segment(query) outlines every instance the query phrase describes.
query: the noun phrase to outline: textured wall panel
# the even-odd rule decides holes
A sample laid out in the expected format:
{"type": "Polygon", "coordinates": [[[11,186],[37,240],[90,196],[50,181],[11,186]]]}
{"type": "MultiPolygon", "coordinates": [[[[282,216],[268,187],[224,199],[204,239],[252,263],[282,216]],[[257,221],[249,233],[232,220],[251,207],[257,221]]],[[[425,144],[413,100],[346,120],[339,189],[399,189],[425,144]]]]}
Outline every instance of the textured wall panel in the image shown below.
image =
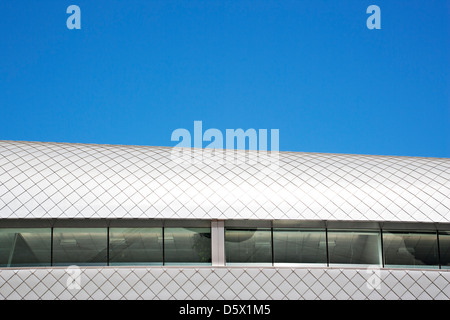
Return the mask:
{"type": "Polygon", "coordinates": [[[242,151],[217,151],[214,159],[211,152],[198,149],[193,150],[193,155],[204,159],[193,164],[187,162],[179,163],[171,158],[172,148],[156,147],[97,145],[2,141],[0,145],[0,218],[181,218],[204,219],[282,219],[450,222],[450,159],[382,156],[280,152],[277,170],[270,170],[261,163],[252,164],[227,161],[219,163],[217,157],[232,154],[245,155],[242,151]]]}
{"type": "Polygon", "coordinates": [[[160,299],[304,299],[336,299],[340,300],[357,299],[386,299],[390,300],[407,299],[450,299],[450,270],[392,270],[382,269],[378,275],[380,281],[376,288],[370,280],[374,273],[365,269],[299,268],[208,268],[150,267],[122,268],[106,267],[102,268],[82,268],[80,276],[80,289],[68,289],[68,280],[71,275],[64,269],[24,269],[18,270],[0,269],[0,299],[160,299]]]}

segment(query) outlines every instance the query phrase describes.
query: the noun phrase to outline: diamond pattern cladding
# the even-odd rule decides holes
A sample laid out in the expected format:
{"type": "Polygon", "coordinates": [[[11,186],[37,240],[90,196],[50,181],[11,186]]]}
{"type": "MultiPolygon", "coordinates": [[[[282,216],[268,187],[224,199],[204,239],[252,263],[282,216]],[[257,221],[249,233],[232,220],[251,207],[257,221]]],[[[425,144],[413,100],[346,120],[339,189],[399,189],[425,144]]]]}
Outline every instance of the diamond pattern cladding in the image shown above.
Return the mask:
{"type": "MultiPolygon", "coordinates": [[[[261,170],[260,164],[207,161],[212,159],[212,152],[194,148],[193,153],[204,157],[205,161],[192,164],[176,162],[170,159],[173,148],[157,147],[98,145],[0,141],[0,218],[170,218],[217,219],[293,219],[450,222],[450,159],[406,157],[281,152],[279,158],[279,169],[270,173],[261,170]]],[[[216,154],[232,153],[239,154],[244,152],[219,150],[216,154]]]]}
{"type": "Polygon", "coordinates": [[[135,300],[140,299],[228,299],[277,299],[327,299],[350,300],[369,299],[373,300],[384,299],[391,300],[408,299],[450,299],[450,270],[380,270],[380,284],[375,288],[367,284],[372,274],[363,269],[303,268],[203,268],[153,267],[117,268],[107,267],[105,268],[81,268],[80,289],[67,288],[69,275],[64,269],[40,269],[0,270],[0,299],[83,299],[110,299],[114,300],[123,299],[135,300]]]}

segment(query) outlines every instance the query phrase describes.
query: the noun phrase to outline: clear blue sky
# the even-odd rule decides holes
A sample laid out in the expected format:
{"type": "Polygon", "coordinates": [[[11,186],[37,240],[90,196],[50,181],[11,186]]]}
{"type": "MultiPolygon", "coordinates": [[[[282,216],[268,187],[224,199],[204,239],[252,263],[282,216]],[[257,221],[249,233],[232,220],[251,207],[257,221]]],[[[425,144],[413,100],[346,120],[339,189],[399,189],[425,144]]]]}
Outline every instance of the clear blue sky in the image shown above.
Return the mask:
{"type": "Polygon", "coordinates": [[[170,140],[172,131],[178,128],[193,130],[193,120],[202,120],[204,129],[280,129],[280,150],[292,151],[443,157],[450,157],[450,101],[449,97],[450,33],[450,0],[373,0],[235,1],[204,0],[200,1],[139,0],[120,1],[64,0],[42,1],[1,0],[0,8],[0,140],[14,140],[172,146],[176,144],[170,140]],[[381,7],[381,30],[368,30],[366,8],[372,3],[381,7]],[[81,30],[68,30],[66,8],[74,3],[81,8],[81,30]]]}

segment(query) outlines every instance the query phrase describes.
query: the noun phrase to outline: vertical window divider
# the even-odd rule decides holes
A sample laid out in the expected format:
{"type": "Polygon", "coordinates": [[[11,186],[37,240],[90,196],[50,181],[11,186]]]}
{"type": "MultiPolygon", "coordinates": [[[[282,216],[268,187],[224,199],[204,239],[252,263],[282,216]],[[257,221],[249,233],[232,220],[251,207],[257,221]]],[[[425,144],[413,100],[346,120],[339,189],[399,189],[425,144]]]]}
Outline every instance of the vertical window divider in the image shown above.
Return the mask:
{"type": "Polygon", "coordinates": [[[226,262],[225,261],[225,241],[224,224],[224,220],[211,220],[210,226],[211,238],[211,266],[225,266],[226,262]]]}
{"type": "Polygon", "coordinates": [[[438,265],[439,269],[442,269],[441,260],[440,247],[439,230],[436,230],[437,242],[438,258],[438,265]]]}
{"type": "Polygon", "coordinates": [[[328,230],[327,223],[325,227],[326,243],[326,254],[327,262],[327,266],[328,268],[330,264],[329,259],[329,251],[328,234],[328,230]]]}
{"type": "Polygon", "coordinates": [[[111,265],[110,264],[110,229],[111,228],[107,227],[107,252],[106,256],[107,260],[107,266],[111,265]]]}
{"type": "Polygon", "coordinates": [[[381,264],[383,268],[385,267],[385,263],[384,248],[384,241],[383,232],[383,228],[380,228],[380,234],[381,240],[380,238],[381,245],[381,249],[380,247],[381,253],[381,264]]]}
{"type": "Polygon", "coordinates": [[[272,266],[274,266],[274,248],[273,233],[273,225],[272,223],[271,230],[271,258],[272,266]]]}
{"type": "Polygon", "coordinates": [[[54,229],[52,225],[51,230],[51,236],[50,253],[50,266],[53,266],[53,252],[54,247],[53,243],[54,237],[53,238],[54,229]]]}
{"type": "Polygon", "coordinates": [[[162,261],[163,259],[162,264],[164,267],[165,265],[165,230],[164,232],[165,228],[163,225],[162,230],[162,261]]]}

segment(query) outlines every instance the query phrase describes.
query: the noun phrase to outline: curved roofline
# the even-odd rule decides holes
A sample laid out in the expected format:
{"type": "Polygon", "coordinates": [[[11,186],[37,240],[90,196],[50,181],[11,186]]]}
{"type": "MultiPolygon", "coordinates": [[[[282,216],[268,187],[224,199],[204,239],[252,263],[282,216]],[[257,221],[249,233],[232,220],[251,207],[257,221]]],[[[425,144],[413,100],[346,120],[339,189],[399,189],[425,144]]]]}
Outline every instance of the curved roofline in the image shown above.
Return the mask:
{"type": "Polygon", "coordinates": [[[13,141],[0,141],[0,218],[145,218],[178,219],[264,219],[396,221],[415,222],[450,222],[450,158],[441,158],[279,151],[275,167],[259,162],[250,162],[244,157],[237,161],[218,161],[212,154],[262,154],[258,151],[217,149],[183,149],[195,156],[200,155],[202,160],[194,163],[175,161],[171,152],[176,148],[168,147],[90,144],[82,143],[13,141]]]}
{"type": "MultiPolygon", "coordinates": [[[[180,148],[175,146],[167,146],[145,145],[141,145],[113,144],[92,143],[78,142],[67,142],[45,141],[37,141],[15,140],[0,140],[0,142],[36,143],[51,144],[78,145],[98,146],[119,147],[125,147],[166,148],[170,149],[175,148],[180,148]]],[[[280,150],[276,152],[283,153],[294,153],[311,154],[334,155],[362,156],[390,157],[418,158],[433,159],[439,159],[450,160],[450,158],[444,157],[420,156],[395,155],[389,154],[368,154],[362,153],[358,154],[354,153],[318,152],[310,151],[280,150]]],[[[234,149],[226,149],[198,148],[192,147],[187,149],[198,150],[206,150],[229,151],[258,152],[260,150],[234,149]]]]}

